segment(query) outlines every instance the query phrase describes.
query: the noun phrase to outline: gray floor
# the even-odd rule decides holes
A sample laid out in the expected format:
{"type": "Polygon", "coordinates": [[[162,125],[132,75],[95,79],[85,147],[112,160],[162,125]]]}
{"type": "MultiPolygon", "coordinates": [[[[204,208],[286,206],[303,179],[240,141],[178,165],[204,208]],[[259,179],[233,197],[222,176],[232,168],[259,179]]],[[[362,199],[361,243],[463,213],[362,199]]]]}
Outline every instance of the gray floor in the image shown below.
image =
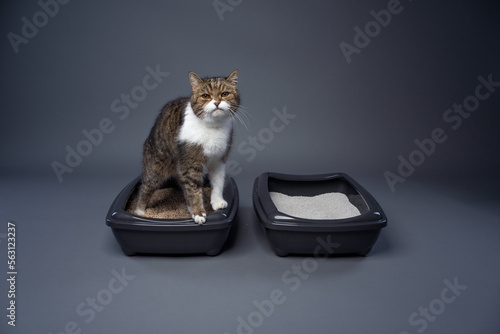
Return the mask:
{"type": "MultiPolygon", "coordinates": [[[[383,179],[351,175],[375,196],[387,213],[389,220],[373,250],[367,257],[339,257],[322,260],[293,256],[282,258],[275,256],[256,220],[251,203],[251,177],[237,177],[241,200],[237,229],[220,256],[124,256],[104,220],[111,201],[129,180],[123,176],[94,178],[78,177],[60,185],[51,178],[13,178],[1,180],[0,200],[5,205],[2,210],[1,248],[6,249],[7,218],[16,223],[17,271],[16,294],[17,316],[15,329],[7,325],[5,319],[0,322],[0,332],[9,333],[302,333],[498,333],[500,300],[499,238],[500,233],[498,195],[494,195],[495,184],[464,183],[458,187],[442,180],[412,178],[392,194],[383,179]]],[[[0,285],[5,306],[7,288],[4,280],[0,285]]]]}
{"type": "Polygon", "coordinates": [[[175,1],[1,1],[0,28],[4,35],[0,48],[0,307],[0,334],[116,333],[299,334],[333,333],[438,334],[500,333],[500,194],[500,142],[499,1],[415,1],[405,0],[309,1],[207,0],[175,1]],[[163,105],[172,99],[190,94],[188,74],[191,70],[201,76],[225,76],[238,68],[243,124],[237,124],[229,163],[240,191],[238,224],[226,250],[218,256],[124,256],[105,222],[106,212],[119,191],[140,172],[142,145],[163,105]],[[274,255],[254,215],[250,196],[253,180],[264,171],[298,174],[346,172],[366,188],[383,207],[390,221],[368,257],[337,257],[322,261],[296,256],[281,258],[274,255]],[[16,224],[16,328],[7,324],[9,293],[7,258],[9,220],[16,224]],[[383,175],[388,172],[405,176],[392,193],[383,175]]]}

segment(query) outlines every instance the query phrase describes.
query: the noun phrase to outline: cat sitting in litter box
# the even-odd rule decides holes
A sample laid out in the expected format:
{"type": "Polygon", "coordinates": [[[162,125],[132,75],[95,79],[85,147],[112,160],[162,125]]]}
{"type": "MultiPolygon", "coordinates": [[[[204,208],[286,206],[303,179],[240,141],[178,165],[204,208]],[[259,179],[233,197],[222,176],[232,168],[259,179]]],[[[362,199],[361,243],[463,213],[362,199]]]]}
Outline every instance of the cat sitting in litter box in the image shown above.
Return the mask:
{"type": "Polygon", "coordinates": [[[225,165],[231,146],[233,131],[233,121],[234,117],[240,118],[236,113],[239,106],[240,96],[237,87],[238,70],[236,70],[227,77],[201,78],[193,72],[189,72],[189,79],[192,89],[192,94],[190,98],[179,98],[168,103],[164,106],[144,144],[143,161],[143,167],[137,203],[134,213],[144,217],[149,200],[154,192],[170,177],[174,177],[181,187],[190,213],[196,223],[203,224],[206,220],[206,213],[204,208],[202,191],[204,175],[208,171],[211,188],[210,202],[213,210],[224,209],[228,205],[223,196],[223,190],[225,179],[225,165]]]}

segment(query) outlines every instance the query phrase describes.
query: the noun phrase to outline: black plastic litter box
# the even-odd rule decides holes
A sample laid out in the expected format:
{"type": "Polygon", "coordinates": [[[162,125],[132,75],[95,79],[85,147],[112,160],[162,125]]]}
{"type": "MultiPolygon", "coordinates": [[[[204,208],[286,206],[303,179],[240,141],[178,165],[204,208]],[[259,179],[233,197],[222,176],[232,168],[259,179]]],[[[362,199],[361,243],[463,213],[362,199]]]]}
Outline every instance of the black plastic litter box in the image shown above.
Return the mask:
{"type": "Polygon", "coordinates": [[[312,254],[320,256],[343,254],[350,254],[367,255],[371,250],[377,239],[382,228],[387,225],[387,219],[382,209],[375,199],[360,185],[353,179],[345,173],[335,173],[316,175],[294,175],[275,173],[264,173],[255,180],[253,190],[253,203],[255,211],[275,253],[280,256],[285,256],[289,254],[312,254]],[[339,192],[345,194],[348,198],[350,203],[356,207],[361,214],[352,218],[324,220],[298,218],[278,211],[271,198],[270,192],[277,192],[292,196],[314,196],[329,192],[339,192]]]}
{"type": "Polygon", "coordinates": [[[233,178],[228,178],[224,187],[223,196],[228,203],[228,207],[208,214],[206,222],[199,226],[192,218],[178,219],[157,219],[138,216],[125,210],[127,204],[131,195],[136,189],[140,182],[140,177],[137,177],[122,190],[111,205],[106,218],[106,224],[111,228],[114,235],[123,252],[127,255],[143,254],[206,254],[211,256],[218,255],[221,251],[227,239],[238,209],[239,197],[237,185],[233,178]]]}

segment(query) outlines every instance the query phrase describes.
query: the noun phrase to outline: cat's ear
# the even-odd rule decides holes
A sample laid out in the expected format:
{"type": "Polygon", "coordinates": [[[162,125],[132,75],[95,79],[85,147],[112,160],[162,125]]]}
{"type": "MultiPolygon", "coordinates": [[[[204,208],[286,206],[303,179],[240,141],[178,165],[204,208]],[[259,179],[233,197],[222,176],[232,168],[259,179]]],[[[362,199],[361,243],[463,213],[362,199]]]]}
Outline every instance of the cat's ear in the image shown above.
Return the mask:
{"type": "Polygon", "coordinates": [[[196,74],[193,72],[189,72],[189,78],[191,86],[193,91],[199,88],[200,85],[203,80],[196,74]]]}
{"type": "Polygon", "coordinates": [[[238,70],[234,70],[225,80],[235,85],[237,84],[238,78],[238,70]]]}

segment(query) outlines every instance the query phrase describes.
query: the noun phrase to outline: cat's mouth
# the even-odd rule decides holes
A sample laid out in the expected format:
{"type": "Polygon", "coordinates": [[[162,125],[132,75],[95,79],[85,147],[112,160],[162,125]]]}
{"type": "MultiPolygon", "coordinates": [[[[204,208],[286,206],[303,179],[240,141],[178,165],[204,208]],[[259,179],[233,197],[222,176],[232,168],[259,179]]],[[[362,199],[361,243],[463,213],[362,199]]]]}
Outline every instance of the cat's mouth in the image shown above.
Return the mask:
{"type": "Polygon", "coordinates": [[[211,113],[212,116],[216,117],[225,116],[227,115],[227,111],[223,109],[219,108],[215,108],[217,109],[214,109],[211,113]]]}

